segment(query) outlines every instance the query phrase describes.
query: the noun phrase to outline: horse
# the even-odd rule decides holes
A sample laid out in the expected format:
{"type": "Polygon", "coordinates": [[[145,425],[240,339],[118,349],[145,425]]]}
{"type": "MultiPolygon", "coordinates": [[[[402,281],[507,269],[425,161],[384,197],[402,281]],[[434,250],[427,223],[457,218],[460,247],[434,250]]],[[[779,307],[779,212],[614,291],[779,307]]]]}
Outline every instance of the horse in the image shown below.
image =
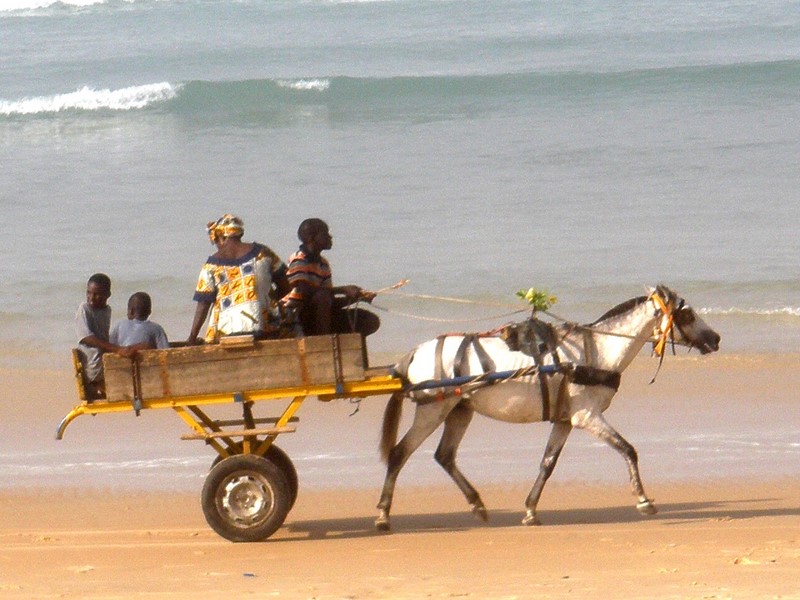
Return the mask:
{"type": "Polygon", "coordinates": [[[705,354],[719,350],[720,335],[710,328],[682,298],[661,284],[646,294],[619,304],[588,325],[573,323],[547,324],[550,334],[545,342],[532,335],[537,318],[506,328],[511,336],[451,334],[421,343],[393,367],[404,383],[403,389],[391,395],[385,410],[380,448],[387,470],[374,526],[381,531],[390,531],[390,510],[397,477],[411,454],[444,422],[443,434],[433,457],[459,487],[476,516],[486,522],[488,514],[479,494],[456,465],[456,452],[475,412],[496,420],[512,423],[552,422],[552,427],[536,479],[526,499],[523,525],[541,525],[536,510],[542,491],[573,428],[582,429],[615,449],[626,461],[637,510],[644,515],[656,514],[656,506],[643,489],[636,450],[602,416],[620,386],[620,375],[649,341],[662,361],[668,341],[689,346],[705,354]],[[395,445],[403,401],[407,397],[416,402],[413,424],[400,442],[395,445]],[[504,375],[492,380],[491,374],[504,375]]]}

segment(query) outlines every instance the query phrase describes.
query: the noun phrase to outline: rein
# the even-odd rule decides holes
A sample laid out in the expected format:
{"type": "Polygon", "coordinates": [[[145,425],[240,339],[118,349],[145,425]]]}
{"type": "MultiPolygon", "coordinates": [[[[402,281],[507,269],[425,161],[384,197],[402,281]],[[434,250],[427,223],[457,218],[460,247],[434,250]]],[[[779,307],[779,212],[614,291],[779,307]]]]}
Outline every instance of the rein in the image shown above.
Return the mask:
{"type": "MultiPolygon", "coordinates": [[[[649,383],[654,383],[664,361],[664,352],[668,340],[672,345],[674,351],[675,345],[692,346],[683,341],[675,341],[674,336],[675,319],[674,312],[682,307],[671,307],[671,302],[667,301],[659,294],[658,290],[653,290],[646,300],[652,300],[661,314],[666,317],[666,324],[660,323],[656,330],[649,340],[653,345],[653,354],[660,358],[655,374],[649,383]]],[[[389,293],[411,298],[415,298],[465,304],[510,308],[511,305],[500,303],[491,303],[451,297],[397,292],[398,288],[402,287],[410,280],[404,279],[394,285],[381,289],[377,293],[389,293]]],[[[574,331],[628,339],[639,339],[634,335],[601,330],[590,325],[579,324],[544,309],[542,313],[563,324],[568,328],[567,334],[574,331]]],[[[495,316],[469,319],[447,319],[428,317],[398,311],[378,306],[373,303],[373,308],[407,317],[424,321],[458,323],[475,322],[507,317],[527,312],[527,309],[520,309],[495,316]]],[[[502,330],[505,326],[501,326],[483,335],[492,335],[502,330]]]]}
{"type": "MultiPolygon", "coordinates": [[[[674,311],[669,309],[663,299],[654,291],[648,299],[653,299],[660,311],[668,317],[668,326],[663,330],[659,327],[658,332],[647,341],[651,342],[659,348],[653,351],[660,357],[666,345],[668,337],[673,345],[691,346],[685,342],[681,341],[676,341],[671,337],[674,326],[674,311]]],[[[618,337],[628,339],[636,339],[639,337],[634,335],[601,330],[595,327],[588,325],[580,324],[566,319],[549,311],[540,311],[545,314],[569,327],[570,330],[578,330],[613,337],[618,337]]]]}
{"type": "MultiPolygon", "coordinates": [[[[674,338],[675,318],[675,311],[683,307],[683,301],[677,308],[673,306],[671,301],[664,299],[657,290],[653,290],[645,301],[653,301],[657,308],[657,312],[666,318],[666,323],[660,322],[650,340],[653,344],[653,352],[659,359],[656,371],[649,383],[653,385],[663,364],[666,345],[669,340],[674,350],[676,344],[691,346],[683,342],[676,342],[674,338]]],[[[560,321],[568,327],[567,334],[575,329],[587,333],[632,339],[637,339],[637,336],[601,330],[588,325],[583,325],[568,321],[548,311],[542,311],[550,317],[560,321]]]]}

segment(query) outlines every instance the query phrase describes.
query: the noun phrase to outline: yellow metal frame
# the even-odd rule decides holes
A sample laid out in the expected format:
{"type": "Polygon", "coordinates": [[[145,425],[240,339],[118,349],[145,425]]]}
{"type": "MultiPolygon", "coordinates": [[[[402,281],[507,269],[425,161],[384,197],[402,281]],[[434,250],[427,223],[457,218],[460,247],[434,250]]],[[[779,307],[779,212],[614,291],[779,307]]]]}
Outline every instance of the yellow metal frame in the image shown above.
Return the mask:
{"type": "MultiPolygon", "coordinates": [[[[362,398],[374,395],[390,394],[403,388],[400,379],[386,374],[360,380],[341,383],[288,387],[260,390],[177,397],[166,397],[141,401],[141,410],[172,408],[193,432],[182,437],[182,439],[201,439],[213,447],[223,459],[230,455],[237,444],[235,438],[242,438],[242,452],[263,455],[279,434],[293,432],[295,428],[289,424],[296,420],[295,415],[302,404],[309,396],[315,396],[323,402],[339,398],[362,398]],[[268,420],[275,426],[257,429],[250,409],[256,402],[292,399],[278,418],[268,420]],[[233,423],[243,425],[244,429],[226,430],[220,421],[213,420],[204,412],[203,407],[239,403],[243,408],[243,419],[233,423]]],[[[72,409],[62,420],[56,431],[56,439],[62,439],[67,426],[79,416],[126,412],[133,411],[133,403],[125,401],[114,402],[104,401],[87,402],[83,401],[72,409]]]]}

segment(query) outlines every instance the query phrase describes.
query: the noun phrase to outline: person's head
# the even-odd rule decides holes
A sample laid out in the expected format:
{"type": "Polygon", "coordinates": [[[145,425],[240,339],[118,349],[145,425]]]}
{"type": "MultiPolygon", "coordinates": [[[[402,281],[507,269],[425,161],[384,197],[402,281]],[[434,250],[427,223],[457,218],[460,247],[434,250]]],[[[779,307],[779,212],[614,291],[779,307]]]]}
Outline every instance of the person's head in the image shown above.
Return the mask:
{"type": "Polygon", "coordinates": [[[330,249],[332,246],[332,237],[330,234],[328,226],[324,221],[318,218],[310,218],[304,220],[300,225],[297,232],[299,240],[312,251],[318,251],[330,249]]]}
{"type": "Polygon", "coordinates": [[[208,222],[206,227],[207,233],[212,243],[220,247],[227,238],[236,238],[241,239],[244,233],[244,225],[242,219],[232,214],[226,214],[215,221],[208,222]]]}
{"type": "Polygon", "coordinates": [[[127,313],[128,319],[134,319],[142,321],[147,320],[151,313],[152,307],[151,297],[146,292],[136,292],[130,296],[128,302],[127,313]]]}
{"type": "Polygon", "coordinates": [[[107,304],[107,302],[111,295],[111,280],[106,274],[100,273],[96,273],[91,276],[87,282],[86,297],[87,303],[93,308],[97,309],[104,308],[107,304]]]}

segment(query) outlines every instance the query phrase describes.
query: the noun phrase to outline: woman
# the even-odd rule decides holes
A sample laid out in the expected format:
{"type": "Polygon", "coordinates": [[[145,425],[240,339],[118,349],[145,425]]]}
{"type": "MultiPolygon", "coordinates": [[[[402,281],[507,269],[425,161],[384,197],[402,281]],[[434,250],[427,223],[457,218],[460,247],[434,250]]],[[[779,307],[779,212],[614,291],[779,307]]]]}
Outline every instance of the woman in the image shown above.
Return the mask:
{"type": "Polygon", "coordinates": [[[286,277],[286,264],[267,246],[255,242],[247,243],[242,242],[244,227],[241,219],[231,214],[225,214],[216,221],[207,223],[207,231],[211,242],[217,246],[217,252],[209,257],[201,270],[194,296],[197,306],[187,344],[199,344],[198,334],[209,312],[213,308],[205,340],[209,342],[219,341],[219,336],[250,333],[259,338],[269,337],[277,332],[278,314],[272,307],[271,292],[274,286],[277,297],[282,297],[290,290],[286,277]]]}

